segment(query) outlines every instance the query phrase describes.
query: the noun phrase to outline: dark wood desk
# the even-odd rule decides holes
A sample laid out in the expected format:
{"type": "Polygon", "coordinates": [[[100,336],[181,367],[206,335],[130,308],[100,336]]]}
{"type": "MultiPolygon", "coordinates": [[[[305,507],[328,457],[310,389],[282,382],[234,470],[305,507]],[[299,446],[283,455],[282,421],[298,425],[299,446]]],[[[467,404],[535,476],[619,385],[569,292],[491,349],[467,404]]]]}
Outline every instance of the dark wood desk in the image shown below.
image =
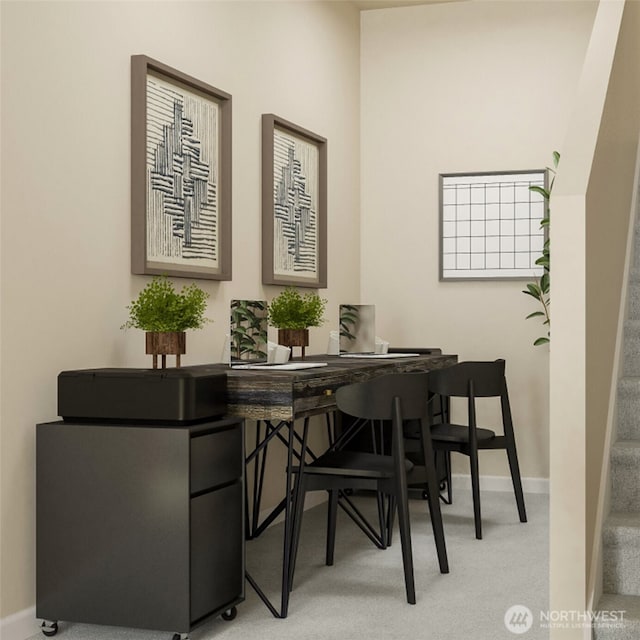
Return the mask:
{"type": "Polygon", "coordinates": [[[371,379],[378,376],[393,373],[422,372],[454,365],[457,361],[457,355],[422,354],[416,357],[387,359],[343,358],[336,356],[309,356],[304,361],[329,363],[326,367],[305,370],[281,371],[271,369],[257,370],[227,369],[229,414],[255,420],[294,420],[327,413],[335,410],[334,392],[342,386],[371,379]]]}
{"type": "Polygon", "coordinates": [[[258,421],[255,445],[246,455],[246,465],[253,463],[253,499],[249,505],[248,494],[246,503],[247,539],[258,537],[284,510],[284,542],[280,610],[276,608],[247,571],[247,580],[275,617],[285,618],[288,612],[289,592],[289,560],[292,530],[292,467],[302,456],[316,458],[311,450],[302,451],[302,440],[295,430],[295,421],[299,419],[307,421],[313,416],[326,414],[329,427],[329,416],[336,408],[335,391],[342,386],[393,373],[425,372],[453,365],[457,362],[457,355],[445,355],[437,352],[415,356],[383,359],[355,358],[342,358],[338,356],[308,356],[305,361],[327,362],[327,367],[288,371],[265,368],[261,370],[231,369],[224,365],[217,365],[227,370],[228,414],[258,421]],[[259,519],[268,445],[278,439],[287,449],[287,464],[284,497],[261,523],[259,519]]]}

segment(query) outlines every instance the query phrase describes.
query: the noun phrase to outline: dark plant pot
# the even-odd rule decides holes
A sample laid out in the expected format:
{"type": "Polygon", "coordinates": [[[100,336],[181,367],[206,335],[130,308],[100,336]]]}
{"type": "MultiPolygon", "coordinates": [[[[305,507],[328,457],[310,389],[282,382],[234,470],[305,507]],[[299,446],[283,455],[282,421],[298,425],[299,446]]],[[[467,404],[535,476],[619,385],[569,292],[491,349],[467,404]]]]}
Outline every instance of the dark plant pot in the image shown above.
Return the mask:
{"type": "Polygon", "coordinates": [[[301,347],[302,351],[302,359],[305,355],[305,349],[309,344],[309,329],[278,329],[278,343],[285,346],[290,347],[293,352],[293,347],[301,347]]]}
{"type": "Polygon", "coordinates": [[[176,368],[180,368],[180,356],[186,353],[186,332],[145,332],[146,348],[146,354],[153,356],[153,369],[158,368],[158,363],[157,356],[161,355],[162,369],[166,368],[166,355],[176,355],[176,368]]]}

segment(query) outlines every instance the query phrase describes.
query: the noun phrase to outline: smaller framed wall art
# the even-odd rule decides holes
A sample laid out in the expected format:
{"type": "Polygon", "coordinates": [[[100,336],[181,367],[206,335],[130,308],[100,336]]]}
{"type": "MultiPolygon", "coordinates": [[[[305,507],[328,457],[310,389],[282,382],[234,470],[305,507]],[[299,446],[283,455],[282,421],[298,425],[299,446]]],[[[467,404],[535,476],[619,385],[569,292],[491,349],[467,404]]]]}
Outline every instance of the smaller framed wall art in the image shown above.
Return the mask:
{"type": "Polygon", "coordinates": [[[493,172],[440,175],[440,281],[463,280],[514,279],[542,276],[543,268],[535,263],[542,253],[546,233],[539,225],[545,214],[545,201],[539,193],[529,190],[530,186],[546,187],[547,175],[545,170],[493,172]]]}
{"type": "Polygon", "coordinates": [[[262,122],[262,284],[287,285],[302,287],[325,288],[327,284],[327,139],[272,114],[263,114],[262,122]]]}
{"type": "Polygon", "coordinates": [[[132,230],[132,274],[163,274],[172,276],[221,280],[231,280],[231,96],[227,93],[143,55],[134,55],[131,59],[132,105],[131,126],[131,208],[132,230]]]}

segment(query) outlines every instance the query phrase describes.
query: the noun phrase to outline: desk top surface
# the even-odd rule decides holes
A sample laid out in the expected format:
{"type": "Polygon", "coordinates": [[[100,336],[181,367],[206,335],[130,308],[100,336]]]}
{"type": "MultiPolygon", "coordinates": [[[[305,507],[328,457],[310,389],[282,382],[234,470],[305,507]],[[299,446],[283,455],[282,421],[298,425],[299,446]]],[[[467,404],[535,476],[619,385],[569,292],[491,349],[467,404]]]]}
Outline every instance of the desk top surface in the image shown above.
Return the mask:
{"type": "Polygon", "coordinates": [[[335,390],[344,385],[363,381],[386,374],[397,373],[422,372],[451,366],[457,362],[457,356],[436,353],[406,357],[378,359],[341,358],[337,356],[318,355],[305,357],[305,361],[316,362],[327,362],[327,366],[319,368],[283,371],[266,367],[262,369],[232,369],[225,365],[202,365],[222,370],[227,372],[228,414],[259,420],[289,420],[326,413],[335,409],[335,390]]]}

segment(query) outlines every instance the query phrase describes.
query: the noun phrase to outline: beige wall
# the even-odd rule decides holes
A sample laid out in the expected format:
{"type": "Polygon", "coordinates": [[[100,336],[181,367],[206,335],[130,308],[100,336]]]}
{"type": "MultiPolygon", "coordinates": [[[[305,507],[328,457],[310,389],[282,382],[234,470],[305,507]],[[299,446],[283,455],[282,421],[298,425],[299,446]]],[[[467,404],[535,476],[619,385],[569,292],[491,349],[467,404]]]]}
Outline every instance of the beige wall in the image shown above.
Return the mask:
{"type": "Polygon", "coordinates": [[[330,326],[337,324],[337,303],[359,298],[359,15],[349,3],[233,2],[42,2],[2,2],[2,361],[5,372],[1,387],[2,533],[2,617],[34,604],[34,423],[56,419],[56,375],[62,369],[105,366],[146,366],[141,332],[118,330],[126,317],[125,305],[149,279],[130,276],[129,187],[130,55],[144,53],[233,94],[233,282],[223,283],[199,282],[211,295],[209,314],[216,323],[188,336],[187,364],[216,361],[221,353],[230,297],[272,297],[278,289],[260,286],[260,114],[271,111],[329,138],[329,289],[322,293],[329,299],[329,324],[312,332],[312,350],[325,351],[330,326]]]}
{"type": "Polygon", "coordinates": [[[592,569],[591,560],[594,541],[599,542],[601,531],[597,516],[601,487],[601,469],[609,451],[606,445],[606,431],[611,410],[609,390],[619,371],[613,367],[623,282],[627,241],[631,210],[640,128],[640,3],[627,1],[621,27],[589,181],[586,200],[586,390],[586,469],[586,570],[588,578],[592,569]]]}
{"type": "MultiPolygon", "coordinates": [[[[461,359],[506,359],[522,473],[526,477],[547,478],[549,473],[548,374],[549,348],[531,346],[534,339],[542,334],[540,325],[524,316],[537,308],[532,300],[520,293],[524,282],[438,282],[438,173],[443,172],[480,171],[541,168],[550,163],[552,151],[562,145],[595,12],[594,2],[531,2],[452,3],[363,13],[362,27],[362,302],[376,302],[379,334],[397,345],[432,345],[459,354],[461,359]]],[[[505,452],[484,452],[480,466],[483,474],[509,475],[505,452]]],[[[490,406],[480,417],[494,422],[497,411],[490,406]]],[[[468,474],[467,460],[459,460],[457,469],[468,474]]]]}

